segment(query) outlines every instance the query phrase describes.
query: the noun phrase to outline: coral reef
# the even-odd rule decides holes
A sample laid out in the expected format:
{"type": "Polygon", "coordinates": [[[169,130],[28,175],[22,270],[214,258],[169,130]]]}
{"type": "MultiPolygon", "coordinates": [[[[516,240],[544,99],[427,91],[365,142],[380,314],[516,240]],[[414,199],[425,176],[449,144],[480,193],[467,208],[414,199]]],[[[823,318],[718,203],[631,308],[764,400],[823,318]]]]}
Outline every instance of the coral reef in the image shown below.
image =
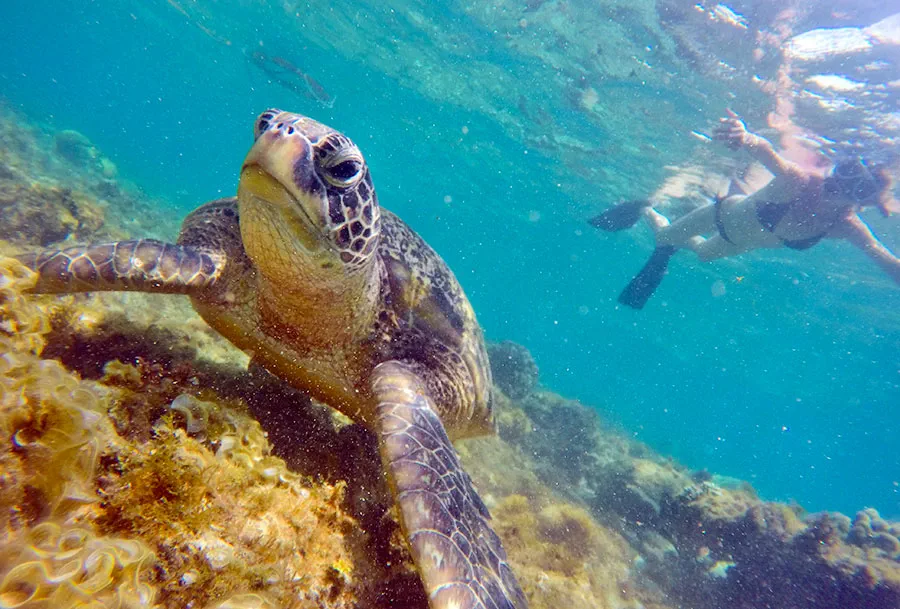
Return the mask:
{"type": "Polygon", "coordinates": [[[179,218],[173,218],[165,213],[170,205],[151,200],[138,187],[119,176],[114,164],[81,134],[73,131],[57,131],[41,126],[37,126],[20,112],[12,109],[0,98],[0,209],[3,213],[3,221],[0,225],[0,238],[21,246],[38,244],[46,246],[69,239],[73,240],[121,238],[139,231],[143,234],[163,238],[176,234],[179,218]],[[113,208],[119,213],[108,213],[113,208]]]}
{"type": "Polygon", "coordinates": [[[0,520],[4,536],[0,556],[1,565],[0,600],[4,607],[60,606],[86,606],[93,601],[110,605],[120,602],[129,606],[152,606],[156,590],[147,581],[154,558],[146,543],[103,532],[90,525],[98,499],[92,489],[101,453],[106,450],[111,424],[102,414],[103,393],[93,386],[82,384],[56,362],[40,360],[36,355],[44,345],[44,335],[50,328],[46,315],[19,294],[31,281],[30,273],[17,264],[7,263],[0,270],[0,353],[0,428],[9,445],[1,458],[3,475],[0,479],[0,501],[4,507],[0,520]]]}
{"type": "Polygon", "coordinates": [[[82,380],[55,361],[39,359],[52,325],[45,311],[19,293],[28,285],[30,272],[9,260],[2,265],[0,293],[0,367],[0,424],[8,444],[2,454],[3,475],[0,484],[4,538],[0,550],[0,598],[6,607],[35,606],[39,600],[54,606],[207,606],[238,595],[255,594],[276,606],[310,606],[325,600],[332,606],[376,605],[382,586],[409,577],[410,567],[401,560],[393,567],[380,566],[365,549],[365,536],[344,506],[344,484],[311,480],[287,469],[282,459],[272,456],[265,433],[237,402],[220,398],[214,391],[193,384],[190,376],[162,379],[137,367],[112,361],[105,368],[104,383],[82,380]]]}
{"type": "Polygon", "coordinates": [[[69,238],[82,239],[89,235],[98,235],[104,226],[105,205],[91,201],[81,193],[75,193],[70,190],[56,187],[47,187],[39,183],[26,184],[0,180],[0,207],[3,211],[4,220],[0,228],[0,239],[24,243],[35,243],[45,247],[69,238]]]}
{"type": "MultiPolygon", "coordinates": [[[[536,470],[544,481],[558,491],[578,501],[597,502],[599,497],[609,501],[617,501],[621,496],[608,496],[606,490],[629,471],[633,458],[649,452],[642,444],[629,441],[623,436],[604,428],[596,411],[551,392],[539,391],[514,404],[514,408],[505,410],[520,413],[515,417],[505,413],[500,420],[500,432],[502,437],[522,447],[525,452],[533,456],[536,470]]],[[[595,505],[600,511],[609,506],[595,505]]]]}
{"type": "Polygon", "coordinates": [[[101,155],[99,151],[85,135],[73,130],[64,130],[56,133],[54,138],[55,142],[55,150],[59,156],[73,164],[87,170],[99,172],[105,178],[110,180],[116,177],[117,169],[114,163],[109,159],[101,155]]]}
{"type": "Polygon", "coordinates": [[[849,607],[887,608],[900,606],[900,564],[896,534],[898,527],[884,522],[873,509],[860,512],[851,525],[848,518],[839,514],[818,514],[806,517],[795,508],[779,503],[763,502],[747,491],[728,491],[706,482],[663,502],[658,520],[653,526],[670,538],[678,552],[647,569],[686,602],[751,609],[759,606],[827,609],[849,607]]]}
{"type": "Polygon", "coordinates": [[[748,484],[688,470],[614,431],[603,427],[596,411],[551,393],[538,392],[519,402],[507,402],[504,409],[519,412],[514,416],[506,412],[501,418],[501,435],[536,458],[535,472],[558,492],[585,503],[594,517],[622,535],[640,555],[635,565],[673,600],[694,607],[773,607],[819,609],[845,607],[894,608],[900,605],[900,524],[886,521],[872,508],[859,512],[853,520],[839,514],[804,514],[800,507],[760,500],[748,484]]]}
{"type": "Polygon", "coordinates": [[[461,457],[492,513],[497,532],[501,537],[532,608],[547,607],[646,609],[668,607],[663,597],[654,587],[646,585],[642,574],[633,568],[636,553],[619,533],[598,523],[583,506],[561,500],[535,473],[535,462],[520,449],[498,438],[464,440],[458,446],[461,457]]]}

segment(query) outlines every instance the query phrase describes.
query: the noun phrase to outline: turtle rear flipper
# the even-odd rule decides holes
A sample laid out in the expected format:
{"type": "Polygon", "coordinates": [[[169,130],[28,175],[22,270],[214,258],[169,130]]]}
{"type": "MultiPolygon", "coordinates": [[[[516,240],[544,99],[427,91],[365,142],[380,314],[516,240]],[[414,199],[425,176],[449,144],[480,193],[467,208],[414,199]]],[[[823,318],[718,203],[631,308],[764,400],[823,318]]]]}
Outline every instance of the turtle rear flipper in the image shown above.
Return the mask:
{"type": "Polygon", "coordinates": [[[400,362],[392,361],[378,365],[373,372],[372,389],[378,403],[376,429],[382,459],[387,470],[392,491],[400,508],[402,525],[433,609],[471,609],[480,608],[525,609],[526,603],[523,594],[507,563],[506,553],[489,523],[490,515],[462,467],[422,381],[411,369],[400,362]]]}
{"type": "Polygon", "coordinates": [[[104,291],[132,291],[175,294],[200,294],[212,287],[220,276],[225,263],[225,256],[219,252],[186,245],[176,245],[154,240],[130,240],[108,243],[73,247],[61,250],[49,250],[19,255],[18,260],[39,274],[38,282],[30,291],[34,293],[62,293],[104,291]]]}

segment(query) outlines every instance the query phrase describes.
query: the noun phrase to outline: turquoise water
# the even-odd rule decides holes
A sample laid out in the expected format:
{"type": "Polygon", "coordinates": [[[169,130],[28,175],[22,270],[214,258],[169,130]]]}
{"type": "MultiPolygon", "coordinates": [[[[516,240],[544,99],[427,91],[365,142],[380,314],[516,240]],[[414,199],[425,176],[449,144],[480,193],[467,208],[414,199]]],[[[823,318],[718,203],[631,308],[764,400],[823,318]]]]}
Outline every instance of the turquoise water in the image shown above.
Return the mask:
{"type": "MultiPolygon", "coordinates": [[[[681,51],[657,19],[664,6],[649,2],[591,5],[585,2],[513,3],[398,2],[15,2],[0,8],[0,95],[34,119],[55,129],[78,129],[117,163],[121,174],[172,205],[177,216],[203,201],[235,192],[238,167],[251,141],[253,117],[272,106],[310,115],[343,131],[360,145],[370,164],[382,204],[401,215],[444,256],[467,290],[490,340],[514,339],[533,351],[545,386],[597,408],[607,419],[689,466],[750,480],[767,499],[794,499],[810,510],[852,511],[871,505],[887,515],[900,516],[900,458],[896,449],[900,420],[900,290],[845,243],[825,243],[808,252],[779,250],[703,265],[686,253],[678,256],[657,295],[643,311],[622,310],[615,298],[649,253],[653,242],[645,227],[614,235],[594,232],[584,220],[621,198],[647,197],[667,174],[665,168],[703,150],[727,158],[729,151],[691,136],[691,130],[706,132],[728,105],[742,110],[750,124],[761,124],[774,103],[743,77],[722,78],[703,71],[681,51]],[[254,51],[287,59],[318,82],[335,101],[331,106],[269,79],[249,58],[254,51]],[[594,105],[582,95],[589,87],[598,94],[594,105]]],[[[900,252],[898,223],[866,214],[886,245],[900,252]]],[[[874,4],[857,25],[870,23],[892,11],[874,4]]]]}

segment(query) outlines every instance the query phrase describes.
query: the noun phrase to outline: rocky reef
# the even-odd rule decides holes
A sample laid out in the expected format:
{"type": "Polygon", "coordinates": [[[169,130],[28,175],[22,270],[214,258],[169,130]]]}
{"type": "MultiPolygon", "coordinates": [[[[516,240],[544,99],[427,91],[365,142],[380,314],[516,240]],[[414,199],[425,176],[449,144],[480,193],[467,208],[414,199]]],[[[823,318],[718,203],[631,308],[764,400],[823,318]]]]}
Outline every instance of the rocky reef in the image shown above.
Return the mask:
{"type": "Polygon", "coordinates": [[[808,514],[799,506],[761,500],[749,484],[700,471],[692,472],[605,425],[596,411],[579,403],[548,392],[536,392],[508,407],[501,423],[501,435],[534,457],[535,471],[557,493],[583,503],[597,520],[624,537],[639,554],[635,566],[677,605],[708,608],[725,607],[745,608],[774,607],[811,609],[861,607],[884,609],[900,607],[900,523],[883,520],[874,508],[863,510],[852,518],[836,513],[808,514]]]}
{"type": "Polygon", "coordinates": [[[537,387],[539,375],[538,367],[530,353],[526,348],[511,341],[503,341],[488,344],[488,349],[494,385],[498,387],[508,396],[515,399],[521,399],[531,394],[537,387]]]}
{"type": "Polygon", "coordinates": [[[62,309],[44,309],[19,294],[31,275],[15,262],[3,265],[0,297],[2,390],[0,397],[0,422],[6,442],[0,486],[4,538],[0,550],[0,602],[4,607],[71,606],[263,607],[312,606],[325,600],[332,606],[378,605],[379,586],[410,575],[404,560],[377,562],[364,548],[364,537],[345,505],[344,484],[313,480],[288,469],[283,460],[273,456],[265,433],[240,402],[222,397],[183,367],[161,375],[163,363],[109,361],[98,380],[85,380],[55,360],[41,359],[38,354],[53,337],[51,317],[65,314],[62,309]]]}
{"type": "Polygon", "coordinates": [[[0,227],[0,241],[46,245],[68,241],[118,238],[139,232],[160,238],[173,237],[178,225],[166,219],[163,212],[168,206],[150,198],[135,185],[118,174],[113,162],[99,151],[84,135],[72,130],[55,131],[34,123],[20,112],[10,107],[0,97],[0,207],[3,217],[0,227]]]}

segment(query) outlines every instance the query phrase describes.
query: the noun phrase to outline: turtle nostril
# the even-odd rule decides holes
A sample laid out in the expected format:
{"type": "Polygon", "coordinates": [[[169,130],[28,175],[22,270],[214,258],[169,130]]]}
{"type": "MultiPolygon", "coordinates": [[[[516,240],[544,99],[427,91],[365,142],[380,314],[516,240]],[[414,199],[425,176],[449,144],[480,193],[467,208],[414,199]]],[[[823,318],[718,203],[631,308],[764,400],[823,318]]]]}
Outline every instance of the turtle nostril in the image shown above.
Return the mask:
{"type": "MultiPolygon", "coordinates": [[[[280,110],[270,109],[260,114],[256,122],[254,132],[255,137],[257,138],[265,132],[269,130],[272,126],[271,121],[282,112],[280,110]]],[[[279,129],[281,124],[279,123],[279,129]]]]}

